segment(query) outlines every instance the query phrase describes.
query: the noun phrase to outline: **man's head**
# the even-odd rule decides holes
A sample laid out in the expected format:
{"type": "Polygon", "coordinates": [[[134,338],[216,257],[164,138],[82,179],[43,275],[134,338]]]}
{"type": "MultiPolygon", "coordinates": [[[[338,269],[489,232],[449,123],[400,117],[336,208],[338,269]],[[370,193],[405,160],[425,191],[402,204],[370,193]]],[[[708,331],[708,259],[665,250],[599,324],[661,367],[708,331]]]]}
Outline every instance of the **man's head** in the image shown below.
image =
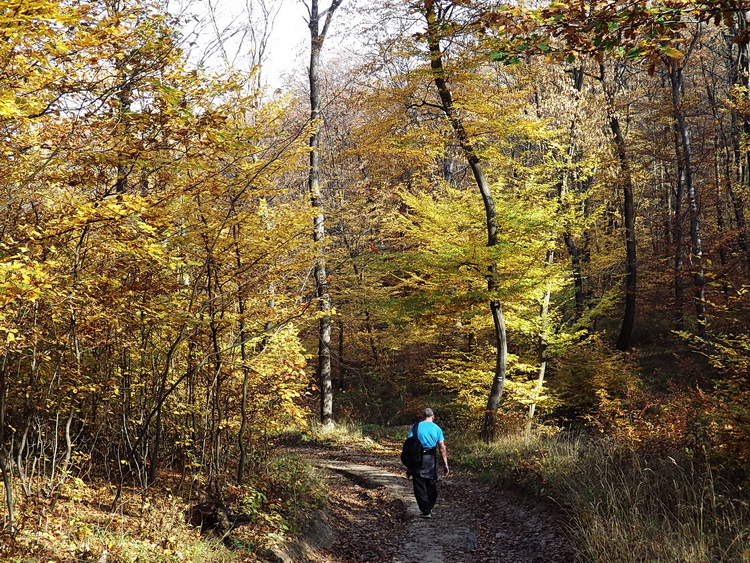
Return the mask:
{"type": "Polygon", "coordinates": [[[428,407],[423,410],[422,417],[425,420],[427,420],[435,417],[434,413],[432,409],[428,407]]]}

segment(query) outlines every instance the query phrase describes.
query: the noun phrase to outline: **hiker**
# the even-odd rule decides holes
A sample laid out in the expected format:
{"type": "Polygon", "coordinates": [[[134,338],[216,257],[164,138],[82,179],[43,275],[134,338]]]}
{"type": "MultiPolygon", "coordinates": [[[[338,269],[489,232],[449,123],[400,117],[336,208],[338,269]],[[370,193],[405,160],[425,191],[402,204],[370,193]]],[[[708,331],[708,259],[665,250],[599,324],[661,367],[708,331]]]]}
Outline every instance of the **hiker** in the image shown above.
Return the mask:
{"type": "MultiPolygon", "coordinates": [[[[445,477],[449,474],[449,469],[446,448],[442,429],[434,421],[435,416],[432,408],[425,408],[422,414],[422,418],[417,427],[417,436],[424,447],[421,470],[412,474],[415,497],[423,518],[430,518],[432,510],[437,500],[437,483],[438,479],[437,456],[437,451],[440,452],[445,477]]],[[[411,429],[408,436],[412,435],[411,429]]]]}

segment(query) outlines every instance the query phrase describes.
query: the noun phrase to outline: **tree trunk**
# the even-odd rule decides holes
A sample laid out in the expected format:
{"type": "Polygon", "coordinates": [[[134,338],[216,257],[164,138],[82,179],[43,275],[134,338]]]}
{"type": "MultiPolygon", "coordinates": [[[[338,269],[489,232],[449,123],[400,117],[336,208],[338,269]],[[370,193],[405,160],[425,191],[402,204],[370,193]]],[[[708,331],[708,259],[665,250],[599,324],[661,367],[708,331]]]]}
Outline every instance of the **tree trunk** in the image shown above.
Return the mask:
{"type": "MultiPolygon", "coordinates": [[[[546,374],[548,337],[548,326],[549,306],[551,298],[551,292],[548,288],[544,295],[540,311],[541,323],[541,330],[538,341],[538,349],[539,367],[536,385],[532,402],[529,406],[528,417],[526,427],[527,432],[531,430],[532,425],[536,410],[538,399],[542,392],[546,374]]],[[[551,265],[554,263],[554,250],[547,251],[547,263],[551,265]]]]}
{"type": "Polygon", "coordinates": [[[498,429],[497,420],[497,412],[503,392],[507,367],[507,338],[502,308],[498,302],[490,301],[490,307],[493,318],[497,346],[494,376],[487,403],[480,433],[482,440],[488,443],[496,438],[498,429]]]}
{"type": "MultiPolygon", "coordinates": [[[[750,86],[750,45],[739,43],[738,48],[737,66],[735,71],[736,83],[741,87],[745,94],[746,98],[750,95],[748,89],[750,86]]],[[[738,151],[737,155],[741,172],[740,176],[742,185],[750,186],[750,151],[745,147],[743,155],[738,151]]],[[[748,30],[747,11],[744,10],[738,13],[737,21],[740,34],[746,34],[748,30]]],[[[742,118],[741,134],[746,140],[750,135],[750,120],[745,113],[742,118]]],[[[734,115],[738,114],[735,110],[734,115]]]]}
{"type": "MultiPolygon", "coordinates": [[[[248,425],[248,416],[247,412],[248,392],[250,372],[247,362],[247,351],[246,344],[247,336],[245,326],[245,294],[243,286],[239,286],[237,296],[239,317],[240,319],[238,328],[239,332],[240,346],[240,354],[243,376],[240,412],[241,420],[237,436],[239,452],[237,471],[237,480],[240,485],[244,484],[244,473],[247,461],[247,449],[245,441],[245,436],[248,425]]],[[[235,246],[235,252],[236,266],[238,271],[242,269],[243,264],[241,255],[239,226],[234,226],[233,231],[235,246]]],[[[268,305],[273,308],[273,298],[268,305]]]]}
{"type": "Polygon", "coordinates": [[[677,162],[676,184],[673,196],[673,210],[672,237],[674,260],[674,274],[673,278],[674,290],[675,328],[681,331],[684,327],[684,291],[682,283],[683,267],[683,239],[682,216],[682,204],[684,189],[684,168],[677,131],[674,126],[674,139],[677,162]]]}
{"type": "Polygon", "coordinates": [[[12,463],[9,453],[4,446],[5,438],[5,430],[6,426],[5,422],[7,406],[7,394],[6,371],[5,366],[0,366],[0,471],[5,491],[5,502],[7,510],[8,520],[8,531],[12,537],[14,533],[15,519],[12,475],[10,469],[12,463]]]}
{"type": "MultiPolygon", "coordinates": [[[[575,292],[575,310],[576,318],[579,319],[583,316],[585,308],[584,278],[582,268],[582,263],[586,257],[585,242],[585,235],[583,246],[579,247],[571,233],[566,231],[562,236],[571,258],[572,269],[571,273],[573,280],[575,292]]],[[[576,161],[580,159],[580,151],[575,144],[575,131],[579,121],[575,118],[570,123],[569,132],[571,143],[567,155],[569,168],[572,170],[576,161]]],[[[585,74],[582,66],[572,68],[574,94],[576,101],[580,100],[585,74]]],[[[575,184],[575,178],[569,178],[567,171],[561,185],[560,200],[565,191],[570,188],[579,189],[575,184]]]]}
{"type": "MultiPolygon", "coordinates": [[[[497,245],[497,225],[495,203],[483,171],[482,164],[471,143],[460,116],[454,105],[452,95],[446,81],[440,42],[441,20],[438,16],[434,0],[424,0],[424,13],[427,23],[426,37],[430,54],[430,64],[433,78],[443,110],[451,125],[472,171],[474,179],[483,200],[487,234],[487,247],[497,245]]],[[[507,340],[502,307],[499,302],[490,297],[490,307],[493,319],[497,350],[494,375],[481,430],[482,440],[491,441],[496,436],[496,421],[497,409],[502,397],[507,367],[507,340]]],[[[488,266],[488,291],[491,295],[496,286],[496,265],[488,266]]]]}
{"type": "Polygon", "coordinates": [[[14,536],[15,518],[12,479],[10,468],[11,462],[10,464],[9,458],[4,446],[0,446],[0,470],[5,491],[5,502],[8,512],[8,531],[11,536],[14,536]]]}
{"type": "Polygon", "coordinates": [[[630,349],[636,309],[637,267],[635,221],[635,211],[632,180],[629,162],[625,148],[625,143],[617,116],[613,114],[610,118],[611,129],[614,136],[616,149],[622,173],[623,207],[626,247],[625,305],[622,325],[616,346],[618,350],[625,351],[630,349]]]}
{"type": "Polygon", "coordinates": [[[313,240],[318,247],[314,268],[314,275],[316,286],[316,293],[321,314],[318,332],[318,353],[317,378],[321,394],[320,415],[322,426],[331,426],[333,422],[333,405],[331,359],[331,302],[324,250],[322,246],[325,236],[325,213],[321,196],[319,139],[320,135],[320,77],[322,48],[332,17],[342,0],[333,0],[329,8],[325,11],[325,20],[321,29],[321,15],[319,11],[318,0],[311,0],[307,6],[309,14],[309,26],[311,41],[309,76],[310,121],[312,125],[312,131],[309,143],[310,150],[308,187],[312,206],[316,213],[314,220],[313,240]]]}
{"type": "Polygon", "coordinates": [[[730,259],[728,246],[725,241],[727,236],[727,227],[725,219],[725,210],[728,206],[722,200],[722,187],[724,184],[722,177],[720,160],[721,156],[721,141],[718,135],[714,139],[715,155],[714,159],[715,191],[715,208],[717,223],[717,231],[719,235],[719,255],[722,273],[721,287],[723,295],[726,297],[729,291],[729,285],[727,281],[726,274],[728,270],[730,259]]]}
{"type": "MultiPolygon", "coordinates": [[[[733,162],[727,162],[727,166],[734,166],[733,174],[727,173],[726,184],[732,203],[735,218],[738,244],[744,255],[745,270],[750,273],[750,247],[745,216],[745,208],[743,200],[738,191],[743,192],[750,184],[747,165],[750,153],[747,149],[743,150],[741,141],[743,137],[747,138],[750,133],[750,120],[733,107],[731,114],[731,133],[733,157],[733,162]]],[[[736,44],[730,38],[728,47],[729,59],[728,63],[732,74],[732,84],[740,87],[747,97],[750,83],[750,57],[748,51],[750,45],[736,44]],[[738,49],[734,58],[734,48],[738,49]]],[[[737,21],[737,26],[739,33],[747,33],[747,14],[743,11],[738,14],[737,21]]]]}
{"type": "Polygon", "coordinates": [[[691,263],[698,334],[703,337],[706,331],[705,286],[705,276],[703,258],[702,242],[698,204],[697,189],[693,179],[692,152],[690,133],[682,106],[682,69],[677,62],[671,62],[669,68],[669,75],[671,87],[673,109],[681,150],[685,183],[685,190],[689,209],[691,248],[691,263]]]}

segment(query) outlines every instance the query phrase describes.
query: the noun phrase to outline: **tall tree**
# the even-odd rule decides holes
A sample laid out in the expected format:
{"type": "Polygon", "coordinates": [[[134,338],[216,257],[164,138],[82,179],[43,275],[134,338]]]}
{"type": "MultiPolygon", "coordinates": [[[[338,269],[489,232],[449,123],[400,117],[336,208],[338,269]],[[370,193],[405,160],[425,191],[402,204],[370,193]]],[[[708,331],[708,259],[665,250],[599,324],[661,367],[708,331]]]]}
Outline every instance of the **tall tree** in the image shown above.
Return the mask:
{"type": "MultiPolygon", "coordinates": [[[[435,86],[439,97],[442,110],[449,121],[471,170],[484,205],[488,248],[497,245],[497,218],[494,199],[485,175],[481,161],[473,146],[458,110],[454,103],[453,96],[447,81],[441,44],[442,32],[446,25],[448,12],[456,6],[452,3],[439,0],[425,0],[423,4],[423,12],[427,25],[425,36],[429,50],[430,66],[435,86]]],[[[491,297],[489,305],[493,320],[496,343],[496,359],[493,379],[482,424],[481,435],[486,442],[494,439],[496,432],[496,415],[503,391],[507,368],[507,337],[502,305],[497,299],[491,297]]],[[[495,292],[497,280],[497,264],[487,264],[487,288],[490,295],[495,292]]]]}
{"type": "Polygon", "coordinates": [[[333,0],[327,9],[320,11],[318,0],[311,0],[305,3],[308,14],[308,25],[310,33],[310,61],[308,70],[311,132],[309,143],[310,148],[308,186],[311,204],[314,211],[313,240],[316,246],[316,256],[314,266],[314,276],[320,313],[318,336],[318,361],[316,373],[321,395],[320,413],[321,423],[325,426],[333,425],[333,399],[331,357],[331,301],[324,246],[326,231],[325,222],[326,216],[320,178],[320,158],[321,78],[322,50],[334,13],[344,0],[333,0]]]}
{"type": "MultiPolygon", "coordinates": [[[[621,173],[620,178],[620,185],[623,195],[623,203],[622,207],[626,253],[625,292],[625,304],[621,326],[616,345],[617,349],[625,351],[631,348],[632,336],[636,314],[637,288],[637,253],[635,220],[636,214],[631,162],[628,155],[626,141],[622,130],[620,117],[615,106],[615,96],[617,88],[622,85],[622,80],[607,80],[607,65],[600,63],[600,73],[599,78],[602,84],[607,102],[607,115],[617,158],[621,173]]],[[[615,63],[613,72],[622,74],[624,65],[615,63]]]]}
{"type": "MultiPolygon", "coordinates": [[[[732,0],[722,0],[711,3],[685,1],[666,6],[641,0],[634,2],[597,0],[586,5],[573,2],[555,2],[539,9],[506,11],[490,10],[483,19],[497,31],[501,40],[493,58],[515,64],[530,52],[548,53],[555,51],[571,62],[593,55],[600,62],[607,58],[645,63],[651,76],[662,64],[668,77],[679,172],[675,179],[678,190],[684,187],[689,208],[690,256],[692,268],[695,306],[699,332],[704,333],[706,321],[705,287],[706,283],[698,188],[694,178],[695,166],[690,128],[684,104],[683,71],[702,25],[709,22],[734,24],[736,14],[744,18],[744,9],[732,0]],[[592,25],[580,26],[585,20],[592,25]]],[[[610,125],[623,177],[623,207],[626,260],[625,291],[625,311],[617,346],[621,349],[629,348],[635,312],[636,266],[635,227],[632,182],[619,119],[610,111],[610,125]]],[[[682,251],[675,251],[675,299],[680,319],[682,251]]],[[[744,45],[748,39],[741,23],[733,41],[744,45]]],[[[681,217],[675,216],[675,237],[678,241],[681,234],[681,217]]],[[[681,198],[675,198],[674,205],[681,206],[681,198]]]]}
{"type": "Polygon", "coordinates": [[[701,336],[705,336],[706,329],[705,272],[703,249],[703,240],[701,232],[701,221],[698,202],[699,196],[694,171],[694,159],[690,128],[687,119],[683,101],[683,69],[684,62],[682,57],[670,57],[665,59],[666,68],[669,78],[673,113],[676,133],[677,137],[678,157],[682,171],[689,212],[689,230],[691,243],[690,260],[692,271],[694,294],[694,303],[698,325],[698,331],[701,336]]]}

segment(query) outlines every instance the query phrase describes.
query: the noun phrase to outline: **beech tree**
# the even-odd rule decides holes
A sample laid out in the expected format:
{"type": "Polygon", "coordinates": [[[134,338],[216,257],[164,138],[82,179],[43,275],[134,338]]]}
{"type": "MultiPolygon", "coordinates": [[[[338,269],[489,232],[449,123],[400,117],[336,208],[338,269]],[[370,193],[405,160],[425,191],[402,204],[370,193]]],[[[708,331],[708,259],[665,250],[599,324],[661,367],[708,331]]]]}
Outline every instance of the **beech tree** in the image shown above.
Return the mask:
{"type": "Polygon", "coordinates": [[[320,87],[321,59],[323,46],[334,14],[343,0],[333,0],[328,8],[320,11],[318,0],[311,0],[306,4],[311,42],[309,73],[310,120],[312,131],[309,142],[310,149],[308,185],[312,206],[316,213],[314,221],[313,240],[316,245],[317,255],[315,259],[314,272],[316,292],[320,310],[317,375],[321,396],[321,423],[325,426],[333,425],[333,395],[331,379],[331,304],[326,267],[324,243],[325,235],[325,217],[320,182],[320,160],[319,153],[321,109],[320,87]]]}
{"type": "MultiPolygon", "coordinates": [[[[394,331],[401,327],[399,349],[423,345],[426,354],[437,343],[449,342],[448,336],[460,332],[469,351],[494,351],[493,374],[499,366],[501,377],[492,377],[485,385],[495,382],[492,400],[497,411],[508,366],[507,348],[497,345],[496,327],[503,325],[508,313],[499,303],[510,303],[511,324],[519,335],[531,330],[530,317],[538,318],[538,306],[548,286],[558,292],[561,270],[545,259],[555,237],[547,219],[554,222],[557,200],[548,197],[551,166],[544,149],[555,134],[541,122],[517,116],[512,108],[524,107],[532,97],[527,75],[508,73],[472,49],[459,47],[471,33],[444,36],[447,20],[431,20],[428,29],[435,34],[431,43],[425,33],[417,35],[415,44],[401,45],[391,55],[396,63],[388,59],[374,62],[369,75],[379,79],[367,102],[378,119],[365,122],[358,131],[356,152],[368,182],[398,191],[403,219],[379,236],[382,242],[368,258],[381,273],[381,284],[391,295],[388,312],[394,331]],[[493,209],[497,200],[509,219],[502,238],[498,236],[493,209]],[[496,315],[480,316],[481,301],[497,304],[496,315]],[[483,190],[473,206],[468,201],[477,188],[477,176],[484,177],[483,190]],[[483,242],[479,243],[475,216],[482,221],[483,242]],[[516,243],[523,246],[514,261],[510,250],[516,243]],[[524,207],[524,200],[537,207],[539,215],[524,207]],[[488,267],[496,272],[488,286],[488,267]],[[441,41],[452,48],[444,52],[441,41]],[[519,279],[520,272],[526,272],[526,280],[519,279]],[[411,325],[420,330],[404,330],[411,325]],[[487,348],[485,338],[494,344],[487,348]]],[[[496,411],[485,416],[472,399],[473,414],[496,421],[496,411]]],[[[521,362],[514,356],[512,369],[524,374],[519,369],[521,362]]],[[[466,381],[457,373],[455,382],[466,381]]],[[[450,9],[449,2],[439,8],[450,9]]]]}
{"type": "MultiPolygon", "coordinates": [[[[453,96],[448,86],[441,45],[441,28],[445,27],[447,11],[455,7],[452,3],[445,4],[431,0],[425,0],[423,7],[427,28],[425,35],[429,50],[430,66],[442,109],[450,122],[471,169],[485,209],[488,248],[497,245],[497,218],[494,200],[484,173],[483,167],[476,153],[453,100],[453,96]]],[[[507,370],[507,338],[502,306],[499,301],[491,298],[490,309],[493,320],[496,341],[497,355],[493,381],[489,395],[481,432],[482,437],[486,442],[495,438],[495,419],[498,406],[501,398],[507,370]]],[[[487,277],[488,293],[492,294],[496,286],[497,264],[489,264],[487,277]]]]}

